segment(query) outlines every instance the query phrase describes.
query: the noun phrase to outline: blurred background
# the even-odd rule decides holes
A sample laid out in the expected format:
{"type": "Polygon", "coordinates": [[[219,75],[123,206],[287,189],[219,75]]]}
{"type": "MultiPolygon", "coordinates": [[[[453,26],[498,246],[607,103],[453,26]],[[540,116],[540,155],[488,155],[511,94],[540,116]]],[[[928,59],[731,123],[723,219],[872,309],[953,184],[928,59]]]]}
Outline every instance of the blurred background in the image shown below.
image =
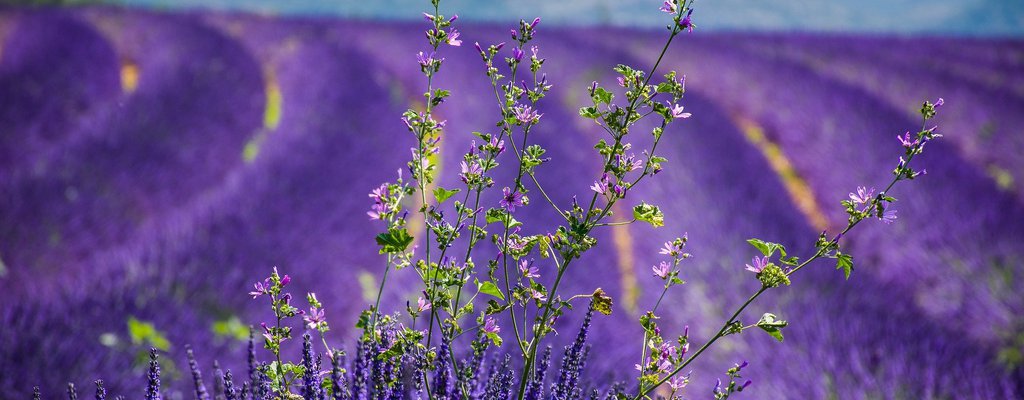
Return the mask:
{"type": "MultiPolygon", "coordinates": [[[[102,377],[113,394],[142,395],[146,349],[162,349],[168,398],[191,398],[183,347],[192,345],[200,364],[244,371],[248,326],[270,319],[269,308],[245,294],[275,266],[293,277],[293,293],[316,292],[326,306],[331,342],[352,344],[355,316],[372,301],[383,267],[372,238],[381,227],[367,220],[368,192],[405,166],[413,139],[399,119],[426,87],[414,55],[426,48],[422,15],[430,2],[210,1],[129,0],[100,2],[4,2],[0,7],[0,389],[0,398],[25,398],[37,384],[50,399],[72,381],[82,388],[102,377]]],[[[872,220],[845,238],[857,268],[847,282],[827,261],[811,266],[788,288],[771,293],[749,311],[750,318],[770,311],[791,322],[783,345],[757,332],[728,338],[695,367],[689,398],[701,398],[732,363],[750,360],[751,398],[1020,398],[1024,391],[1024,131],[1024,3],[1017,1],[871,1],[847,2],[705,0],[695,4],[695,31],[676,42],[659,70],[687,74],[686,109],[694,116],[665,133],[666,170],[631,194],[619,215],[641,199],[663,206],[668,226],[657,229],[633,225],[598,231],[599,246],[570,273],[565,293],[588,293],[601,286],[617,300],[613,315],[595,319],[587,380],[630,380],[639,347],[606,345],[641,340],[637,316],[654,303],[662,282],[650,276],[660,243],[687,232],[694,258],[683,265],[684,285],[669,293],[662,327],[673,333],[687,326],[698,343],[713,335],[722,320],[758,286],[742,268],[755,253],[745,240],[752,237],[783,243],[795,254],[808,255],[819,232],[846,226],[840,201],[858,186],[884,186],[903,151],[895,136],[921,127],[917,111],[924,100],[946,99],[935,122],[944,139],[929,145],[920,165],[929,174],[894,190],[899,220],[890,226],[872,220]]],[[[614,64],[649,68],[664,42],[667,19],[658,1],[449,1],[442,2],[442,14],[458,13],[464,46],[443,48],[447,60],[435,83],[454,92],[438,112],[448,123],[441,150],[441,187],[460,185],[453,172],[476,131],[487,131],[498,119],[479,57],[471,45],[502,42],[519,18],[542,17],[537,43],[553,90],[541,103],[544,116],[535,136],[554,159],[538,172],[554,200],[566,206],[597,177],[600,164],[591,146],[603,132],[576,116],[592,80],[614,87],[614,64]]],[[[415,277],[399,274],[387,295],[387,309],[399,309],[420,291],[415,277]]],[[[548,232],[556,213],[534,204],[522,212],[530,234],[548,232]]],[[[560,332],[575,332],[579,315],[559,321],[560,332]]],[[[508,185],[514,171],[498,170],[498,186],[508,185]]]]}

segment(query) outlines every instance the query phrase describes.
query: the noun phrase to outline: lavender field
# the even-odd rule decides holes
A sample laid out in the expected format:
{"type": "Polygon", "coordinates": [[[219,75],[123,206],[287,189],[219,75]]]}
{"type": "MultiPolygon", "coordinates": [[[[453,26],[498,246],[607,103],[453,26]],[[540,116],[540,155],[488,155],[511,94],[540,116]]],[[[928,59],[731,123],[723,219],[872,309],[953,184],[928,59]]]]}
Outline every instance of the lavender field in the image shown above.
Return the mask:
{"type": "MultiPolygon", "coordinates": [[[[149,347],[163,350],[165,398],[192,398],[184,346],[193,346],[200,365],[245,371],[248,326],[271,318],[246,292],[275,266],[294,277],[295,292],[316,291],[333,326],[327,337],[338,344],[355,343],[357,314],[371,304],[384,264],[373,239],[380,227],[367,220],[368,192],[404,168],[415,140],[398,117],[426,89],[415,59],[423,32],[414,24],[209,13],[164,14],[99,7],[60,9],[0,9],[0,398],[27,398],[36,384],[54,399],[70,380],[83,388],[102,377],[111,393],[137,399],[143,392],[149,347]]],[[[769,293],[750,313],[777,312],[791,321],[782,344],[760,333],[730,337],[695,366],[687,398],[708,398],[716,378],[733,363],[748,359],[754,387],[740,399],[1014,399],[1024,393],[1024,40],[1001,39],[861,37],[840,35],[700,33],[683,36],[661,68],[686,73],[686,109],[693,117],[665,132],[666,171],[625,199],[629,207],[643,199],[662,205],[667,227],[617,226],[596,232],[600,245],[567,274],[567,292],[587,292],[600,285],[616,300],[612,316],[595,316],[586,381],[632,380],[640,349],[619,344],[643,335],[637,316],[657,298],[662,282],[650,276],[660,244],[687,231],[692,258],[682,271],[686,284],[665,299],[663,329],[689,327],[693,341],[703,342],[758,285],[742,269],[754,252],[745,239],[758,237],[786,244],[793,254],[811,254],[819,232],[841,230],[847,217],[839,203],[856,187],[885,185],[901,148],[895,136],[918,126],[920,101],[944,97],[946,103],[936,122],[945,140],[930,145],[922,164],[928,175],[897,189],[899,219],[893,224],[870,223],[850,234],[846,248],[858,262],[849,282],[828,261],[813,265],[790,287],[769,293]]],[[[592,80],[612,85],[614,64],[648,65],[657,57],[663,32],[617,29],[542,27],[538,42],[553,89],[542,104],[543,121],[533,135],[554,160],[538,175],[557,204],[569,204],[601,169],[593,153],[581,153],[604,132],[577,114],[592,80]]],[[[454,92],[437,116],[448,123],[441,145],[442,187],[457,187],[456,170],[476,131],[490,130],[500,117],[479,55],[470,44],[506,41],[507,26],[460,25],[466,45],[448,50],[438,84],[454,92]]],[[[397,274],[384,309],[400,309],[422,289],[414,274],[397,274]]],[[[538,227],[559,216],[538,202],[515,217],[538,227]]],[[[559,320],[557,343],[571,341],[581,315],[559,320]]],[[[497,170],[498,187],[514,180],[515,170],[497,170]]],[[[498,204],[494,192],[483,202],[498,204]]]]}

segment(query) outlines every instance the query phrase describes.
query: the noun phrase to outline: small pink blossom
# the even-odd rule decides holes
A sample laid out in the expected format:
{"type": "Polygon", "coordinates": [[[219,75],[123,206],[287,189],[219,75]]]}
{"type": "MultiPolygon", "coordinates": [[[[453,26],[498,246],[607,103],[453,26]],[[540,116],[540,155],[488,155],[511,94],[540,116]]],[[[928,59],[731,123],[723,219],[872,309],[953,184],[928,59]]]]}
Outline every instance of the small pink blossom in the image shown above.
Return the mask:
{"type": "Polygon", "coordinates": [[[752,264],[746,264],[746,270],[753,272],[757,274],[761,273],[768,264],[768,256],[763,257],[759,257],[755,256],[752,260],[752,264]]]}
{"type": "Polygon", "coordinates": [[[667,279],[671,271],[671,266],[669,263],[662,261],[660,264],[652,267],[653,272],[654,276],[658,277],[662,279],[667,279]]]}

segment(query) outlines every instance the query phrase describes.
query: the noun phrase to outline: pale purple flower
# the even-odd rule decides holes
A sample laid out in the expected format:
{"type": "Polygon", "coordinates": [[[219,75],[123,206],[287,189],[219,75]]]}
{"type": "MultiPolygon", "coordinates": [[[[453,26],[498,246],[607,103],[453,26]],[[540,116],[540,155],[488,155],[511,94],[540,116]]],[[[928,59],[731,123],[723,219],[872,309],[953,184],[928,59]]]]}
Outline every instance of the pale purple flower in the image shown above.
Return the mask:
{"type": "Polygon", "coordinates": [[[667,279],[671,271],[671,266],[669,263],[662,261],[660,264],[652,267],[653,272],[654,276],[658,277],[662,279],[667,279]]]}
{"type": "Polygon", "coordinates": [[[909,131],[902,137],[897,134],[897,138],[900,142],[902,146],[909,149],[919,144],[921,142],[918,140],[911,140],[911,136],[909,131]]]}
{"type": "Polygon", "coordinates": [[[521,61],[521,60],[525,53],[517,46],[512,48],[512,59],[513,59],[517,62],[521,61]]]}
{"type": "Polygon", "coordinates": [[[458,15],[456,14],[454,14],[448,21],[449,23],[453,23],[454,22],[458,19],[458,15]]]}
{"type": "Polygon", "coordinates": [[[690,378],[690,372],[689,374],[677,376],[673,378],[668,381],[669,386],[673,391],[677,391],[683,389],[688,385],[690,378]]]}
{"type": "MultiPolygon", "coordinates": [[[[538,25],[541,20],[541,18],[539,17],[537,17],[531,22],[530,27],[532,29],[533,29],[538,25]]],[[[941,99],[940,100],[941,102],[941,99]]]]}
{"type": "Polygon", "coordinates": [[[434,21],[435,17],[434,15],[424,12],[422,13],[425,19],[426,20],[432,22],[434,21]]]}
{"type": "Polygon", "coordinates": [[[622,87],[626,87],[626,83],[625,82],[624,77],[620,76],[615,79],[617,79],[617,83],[622,87]]]}
{"type": "Polygon", "coordinates": [[[324,310],[313,307],[311,307],[309,312],[304,315],[303,319],[306,324],[307,329],[316,329],[321,322],[325,321],[324,314],[324,310]]]}
{"type": "Polygon", "coordinates": [[[944,105],[944,99],[940,97],[934,104],[935,109],[944,105]]]}
{"type": "Polygon", "coordinates": [[[505,209],[510,213],[514,212],[517,207],[523,207],[522,194],[517,190],[512,190],[507,187],[503,188],[503,189],[503,196],[499,203],[500,206],[505,209]]]}
{"type": "Polygon", "coordinates": [[[667,241],[669,242],[665,242],[662,249],[660,249],[659,254],[666,255],[670,255],[674,256],[681,250],[671,241],[667,241]]]}
{"type": "Polygon", "coordinates": [[[468,183],[472,177],[478,176],[482,174],[482,169],[476,162],[472,162],[468,163],[465,161],[460,162],[460,171],[461,169],[460,178],[464,183],[468,183]]]}
{"type": "Polygon", "coordinates": [[[433,57],[434,53],[433,52],[426,54],[422,51],[417,53],[417,62],[423,67],[427,67],[433,63],[433,57]]]}
{"type": "Polygon", "coordinates": [[[504,152],[505,148],[504,141],[502,140],[499,141],[497,137],[492,137],[488,145],[494,149],[496,149],[497,154],[500,154],[504,152]]]}
{"type": "Polygon", "coordinates": [[[670,1],[666,0],[663,4],[659,9],[660,10],[666,13],[673,14],[677,13],[677,7],[674,1],[670,1]]]}
{"type": "Polygon", "coordinates": [[[426,300],[422,297],[418,297],[417,302],[417,308],[419,312],[430,310],[432,306],[430,302],[426,300]]]}
{"type": "Polygon", "coordinates": [[[254,291],[249,293],[252,297],[254,299],[261,295],[268,293],[268,285],[264,285],[264,283],[260,282],[255,282],[254,285],[254,291]]]}
{"type": "Polygon", "coordinates": [[[752,260],[753,265],[749,264],[746,264],[746,270],[753,272],[757,274],[761,273],[768,265],[768,256],[763,257],[759,257],[755,256],[752,260]]]}
{"type": "MultiPolygon", "coordinates": [[[[857,193],[849,193],[849,198],[853,201],[858,204],[865,204],[871,201],[874,196],[874,188],[868,189],[862,186],[858,186],[856,192],[857,193]]],[[[904,162],[901,156],[901,166],[904,162]]]]}
{"type": "Polygon", "coordinates": [[[523,276],[529,279],[535,279],[540,277],[538,267],[534,266],[532,261],[527,261],[525,258],[520,261],[519,265],[519,269],[523,276]]]}
{"type": "Polygon", "coordinates": [[[536,123],[542,115],[538,113],[531,107],[527,105],[520,105],[513,108],[513,113],[515,117],[519,122],[523,124],[536,123]]]}
{"type": "Polygon", "coordinates": [[[540,291],[533,289],[531,289],[531,297],[536,300],[542,302],[547,300],[547,299],[544,293],[540,291]]]}
{"type": "Polygon", "coordinates": [[[539,47],[535,45],[533,46],[531,46],[532,59],[533,58],[538,58],[538,55],[539,47]]]}
{"type": "Polygon", "coordinates": [[[462,41],[458,39],[460,34],[457,30],[453,28],[449,32],[447,36],[447,43],[452,46],[458,47],[461,46],[462,41]]]}
{"type": "Polygon", "coordinates": [[[601,179],[599,181],[595,181],[593,185],[590,186],[590,189],[602,195],[606,193],[609,187],[608,176],[607,174],[603,174],[601,179]]]}
{"type": "Polygon", "coordinates": [[[671,111],[671,116],[676,119],[682,119],[689,118],[692,114],[684,112],[684,107],[681,105],[674,105],[669,102],[669,106],[671,111]]]}
{"type": "Polygon", "coordinates": [[[884,223],[889,224],[893,222],[897,219],[897,214],[896,216],[897,210],[890,208],[888,208],[883,211],[881,218],[880,218],[884,223]]]}
{"type": "Polygon", "coordinates": [[[474,46],[477,51],[482,54],[484,54],[484,50],[483,50],[478,42],[474,42],[474,46]]]}
{"type": "Polygon", "coordinates": [[[500,327],[496,323],[495,318],[488,317],[486,320],[484,325],[482,329],[485,333],[492,334],[496,334],[500,332],[500,327]]]}

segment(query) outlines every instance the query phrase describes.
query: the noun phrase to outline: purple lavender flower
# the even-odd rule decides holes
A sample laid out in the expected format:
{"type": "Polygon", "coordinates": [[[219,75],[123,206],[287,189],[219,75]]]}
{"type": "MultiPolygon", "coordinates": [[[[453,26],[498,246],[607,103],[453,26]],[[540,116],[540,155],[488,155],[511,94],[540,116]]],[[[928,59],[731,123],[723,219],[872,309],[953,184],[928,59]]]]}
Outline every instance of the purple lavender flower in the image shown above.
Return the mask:
{"type": "Polygon", "coordinates": [[[160,369],[158,359],[157,348],[151,348],[149,353],[150,357],[150,362],[147,387],[145,398],[147,400],[161,400],[160,387],[160,369]]]}
{"type": "Polygon", "coordinates": [[[97,380],[93,382],[96,386],[95,400],[105,400],[107,393],[104,384],[103,380],[97,380]]]}
{"type": "Polygon", "coordinates": [[[517,190],[512,190],[507,187],[503,188],[503,198],[499,201],[499,205],[510,213],[515,212],[516,207],[521,207],[524,205],[522,201],[522,194],[517,190]]]}
{"type": "Polygon", "coordinates": [[[189,366],[192,376],[195,388],[195,395],[197,400],[205,400],[209,399],[207,391],[203,382],[201,373],[196,362],[192,348],[190,346],[186,346],[186,353],[189,366]]]}
{"type": "Polygon", "coordinates": [[[654,276],[658,277],[662,279],[667,279],[671,270],[671,265],[663,260],[660,264],[652,267],[653,272],[654,276]]]}
{"type": "Polygon", "coordinates": [[[224,375],[224,400],[236,400],[236,392],[234,388],[233,378],[232,374],[229,369],[224,375]]]}
{"type": "Polygon", "coordinates": [[[752,260],[752,264],[746,264],[746,270],[753,272],[757,274],[761,273],[768,264],[768,256],[763,257],[759,257],[755,256],[752,260]]]}
{"type": "Polygon", "coordinates": [[[77,394],[75,389],[74,384],[69,382],[68,384],[67,391],[69,400],[77,400],[77,394]]]}

